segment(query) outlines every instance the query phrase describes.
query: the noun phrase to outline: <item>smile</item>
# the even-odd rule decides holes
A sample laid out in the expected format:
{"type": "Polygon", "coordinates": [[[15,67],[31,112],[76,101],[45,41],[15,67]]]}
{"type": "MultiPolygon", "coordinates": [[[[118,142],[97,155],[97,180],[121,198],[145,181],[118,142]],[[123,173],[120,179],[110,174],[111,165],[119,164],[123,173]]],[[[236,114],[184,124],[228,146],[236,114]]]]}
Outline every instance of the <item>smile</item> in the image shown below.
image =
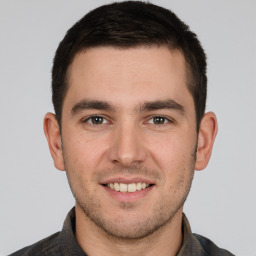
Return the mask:
{"type": "Polygon", "coordinates": [[[118,183],[114,182],[116,183],[108,183],[104,186],[106,186],[112,190],[114,190],[118,192],[123,192],[123,193],[127,192],[131,193],[142,190],[149,187],[150,185],[151,184],[143,183],[139,183],[141,182],[135,183],[126,184],[124,183],[118,183]]]}

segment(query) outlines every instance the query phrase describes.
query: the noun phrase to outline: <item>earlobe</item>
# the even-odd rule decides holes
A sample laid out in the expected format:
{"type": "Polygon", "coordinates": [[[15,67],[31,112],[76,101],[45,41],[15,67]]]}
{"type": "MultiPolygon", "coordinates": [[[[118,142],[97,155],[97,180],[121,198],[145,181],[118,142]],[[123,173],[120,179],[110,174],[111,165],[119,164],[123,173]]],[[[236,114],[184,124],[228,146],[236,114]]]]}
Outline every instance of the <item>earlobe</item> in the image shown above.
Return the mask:
{"type": "Polygon", "coordinates": [[[51,113],[47,113],[44,118],[44,132],[47,139],[50,152],[54,162],[55,167],[60,170],[64,171],[65,169],[62,151],[61,135],[59,126],[57,121],[55,115],[51,113]]]}
{"type": "Polygon", "coordinates": [[[209,112],[204,115],[204,116],[201,122],[198,136],[198,140],[197,155],[195,167],[196,170],[200,170],[204,169],[207,165],[209,161],[211,154],[215,138],[217,134],[218,127],[217,123],[217,119],[214,113],[213,112],[209,112]]]}

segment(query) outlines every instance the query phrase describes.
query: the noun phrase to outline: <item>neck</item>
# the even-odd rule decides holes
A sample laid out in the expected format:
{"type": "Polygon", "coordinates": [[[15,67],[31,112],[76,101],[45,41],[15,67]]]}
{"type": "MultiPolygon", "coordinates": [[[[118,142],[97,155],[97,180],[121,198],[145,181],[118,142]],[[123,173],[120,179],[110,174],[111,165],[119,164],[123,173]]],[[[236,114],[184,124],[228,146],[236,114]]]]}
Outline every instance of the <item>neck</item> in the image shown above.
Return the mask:
{"type": "Polygon", "coordinates": [[[170,222],[150,235],[140,239],[122,239],[114,237],[108,234],[91,221],[83,212],[80,207],[76,205],[76,238],[80,246],[87,255],[92,256],[121,256],[119,255],[133,256],[137,255],[146,256],[156,255],[171,256],[177,255],[182,243],[182,207],[175,215],[170,222]]]}

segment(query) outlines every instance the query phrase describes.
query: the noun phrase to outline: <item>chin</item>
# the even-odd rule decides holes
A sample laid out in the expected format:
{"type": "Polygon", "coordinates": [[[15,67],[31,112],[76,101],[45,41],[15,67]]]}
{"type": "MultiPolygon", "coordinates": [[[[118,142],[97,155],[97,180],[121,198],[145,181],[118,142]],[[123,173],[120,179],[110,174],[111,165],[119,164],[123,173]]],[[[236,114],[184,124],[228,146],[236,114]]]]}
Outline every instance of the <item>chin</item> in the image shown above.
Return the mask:
{"type": "Polygon", "coordinates": [[[100,210],[100,208],[94,208],[94,211],[90,211],[84,204],[78,204],[84,215],[88,220],[102,232],[102,230],[105,234],[111,238],[116,239],[129,240],[138,239],[142,239],[151,235],[167,226],[171,223],[180,208],[174,210],[167,207],[163,210],[157,209],[146,210],[142,213],[137,211],[132,207],[130,205],[126,205],[125,209],[119,209],[119,214],[106,212],[100,210]],[[150,211],[153,214],[149,214],[150,211]]]}

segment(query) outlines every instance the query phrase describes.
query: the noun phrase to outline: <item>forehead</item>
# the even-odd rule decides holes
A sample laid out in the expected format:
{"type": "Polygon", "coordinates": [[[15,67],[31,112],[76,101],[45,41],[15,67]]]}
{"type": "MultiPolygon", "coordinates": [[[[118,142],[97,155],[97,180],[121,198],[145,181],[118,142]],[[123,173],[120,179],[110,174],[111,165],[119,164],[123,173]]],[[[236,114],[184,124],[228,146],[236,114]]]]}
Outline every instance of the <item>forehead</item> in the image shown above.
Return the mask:
{"type": "Polygon", "coordinates": [[[183,54],[177,50],[172,51],[166,47],[140,47],[124,49],[119,49],[112,47],[98,47],[85,50],[76,55],[69,69],[69,87],[66,98],[74,99],[77,101],[81,100],[85,97],[90,99],[105,100],[115,99],[116,104],[122,104],[123,100],[130,103],[157,100],[161,100],[165,98],[175,98],[181,101],[185,97],[189,94],[186,84],[186,66],[183,54]]]}

